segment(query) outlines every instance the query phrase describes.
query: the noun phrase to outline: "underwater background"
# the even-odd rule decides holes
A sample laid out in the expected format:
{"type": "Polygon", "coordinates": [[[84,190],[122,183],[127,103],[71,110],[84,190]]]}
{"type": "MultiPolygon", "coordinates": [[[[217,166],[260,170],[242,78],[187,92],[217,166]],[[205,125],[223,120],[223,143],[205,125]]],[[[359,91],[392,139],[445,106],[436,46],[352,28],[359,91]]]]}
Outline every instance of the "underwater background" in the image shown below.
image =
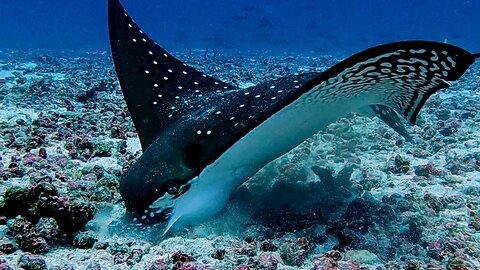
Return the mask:
{"type": "MultiPolygon", "coordinates": [[[[176,1],[124,0],[124,7],[135,15],[136,21],[151,37],[170,50],[193,49],[232,49],[243,50],[256,49],[286,51],[346,52],[351,54],[362,49],[382,43],[410,39],[419,39],[445,41],[467,48],[478,46],[480,23],[477,12],[480,8],[480,2],[473,0],[444,0],[408,1],[383,0],[287,1],[262,0],[254,1],[206,1],[184,0],[176,1]]],[[[3,0],[1,6],[0,29],[0,48],[27,49],[85,50],[109,50],[106,1],[88,0],[69,1],[53,0],[3,0]]]]}
{"type": "MultiPolygon", "coordinates": [[[[376,269],[438,269],[461,270],[480,269],[480,66],[478,61],[452,86],[433,95],[422,110],[417,125],[404,123],[411,140],[407,140],[376,117],[350,115],[337,121],[263,169],[235,191],[225,209],[213,219],[163,236],[163,224],[136,226],[123,222],[125,207],[119,192],[119,176],[141,156],[141,147],[118,82],[111,57],[108,33],[106,0],[1,0],[0,5],[0,269],[171,269],[180,270],[209,269],[241,270],[258,269],[376,269]]],[[[262,0],[255,1],[123,0],[124,8],[147,35],[185,63],[224,81],[244,87],[298,73],[323,71],[356,52],[387,42],[417,39],[450,43],[474,53],[480,52],[480,1],[411,1],[378,0],[286,1],[262,0]]]]}

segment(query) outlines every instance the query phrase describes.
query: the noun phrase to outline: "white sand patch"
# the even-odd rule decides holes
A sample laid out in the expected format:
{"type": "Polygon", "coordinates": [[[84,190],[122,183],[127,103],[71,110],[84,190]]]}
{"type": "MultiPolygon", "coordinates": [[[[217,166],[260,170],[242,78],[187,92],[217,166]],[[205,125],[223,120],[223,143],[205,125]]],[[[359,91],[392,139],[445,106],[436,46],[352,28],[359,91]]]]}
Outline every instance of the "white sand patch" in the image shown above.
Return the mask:
{"type": "Polygon", "coordinates": [[[257,84],[255,84],[251,82],[243,82],[239,84],[239,86],[241,89],[246,88],[252,87],[256,85],[257,84]]]}
{"type": "Polygon", "coordinates": [[[135,154],[137,151],[141,151],[141,146],[140,142],[138,138],[133,138],[129,137],[128,139],[127,137],[127,146],[126,151],[131,154],[135,154]]]}
{"type": "Polygon", "coordinates": [[[86,162],[86,166],[93,166],[97,165],[102,167],[107,170],[121,170],[122,168],[114,157],[93,157],[87,164],[86,162]]]}
{"type": "Polygon", "coordinates": [[[28,70],[26,71],[31,71],[35,70],[38,65],[36,63],[30,62],[26,62],[24,63],[23,63],[16,67],[17,69],[28,70]]]}
{"type": "Polygon", "coordinates": [[[0,80],[4,80],[8,78],[12,78],[16,76],[10,71],[6,70],[0,70],[0,80]]]}
{"type": "Polygon", "coordinates": [[[1,106],[0,104],[0,124],[1,124],[7,127],[12,127],[18,124],[15,122],[20,119],[25,121],[27,124],[30,123],[35,120],[38,119],[39,113],[40,112],[30,109],[22,108],[18,108],[14,106],[1,106]]]}

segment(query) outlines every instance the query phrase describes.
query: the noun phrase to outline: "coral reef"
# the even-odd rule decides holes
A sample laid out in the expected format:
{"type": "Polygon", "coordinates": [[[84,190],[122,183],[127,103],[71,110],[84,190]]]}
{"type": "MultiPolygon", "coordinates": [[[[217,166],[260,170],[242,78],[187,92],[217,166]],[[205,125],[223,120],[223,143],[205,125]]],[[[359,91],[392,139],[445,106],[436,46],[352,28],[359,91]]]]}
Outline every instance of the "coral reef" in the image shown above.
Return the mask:
{"type": "MultiPolygon", "coordinates": [[[[478,91],[480,68],[477,63],[466,75],[461,83],[431,97],[416,125],[407,127],[413,140],[407,141],[376,119],[352,114],[338,121],[266,167],[236,190],[227,208],[213,220],[164,236],[160,235],[164,224],[137,227],[122,221],[123,208],[119,190],[119,177],[141,154],[140,145],[108,56],[102,53],[81,53],[74,55],[46,52],[0,52],[0,269],[238,269],[473,269],[480,269],[480,136],[480,121],[478,91]],[[122,230],[114,231],[111,220],[121,225],[122,230]]],[[[290,74],[323,70],[337,61],[335,56],[319,56],[215,53],[194,51],[175,54],[202,71],[242,87],[290,74]]]]}

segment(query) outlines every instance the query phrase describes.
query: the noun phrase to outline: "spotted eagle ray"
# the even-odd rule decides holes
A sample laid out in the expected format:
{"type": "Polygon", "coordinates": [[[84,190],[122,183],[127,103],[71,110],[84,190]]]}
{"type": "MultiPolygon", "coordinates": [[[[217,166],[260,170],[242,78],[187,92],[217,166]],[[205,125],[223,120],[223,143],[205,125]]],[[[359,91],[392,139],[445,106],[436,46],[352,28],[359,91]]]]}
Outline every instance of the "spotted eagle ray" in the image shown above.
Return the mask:
{"type": "Polygon", "coordinates": [[[271,161],[286,153],[329,124],[353,111],[369,111],[378,116],[403,136],[409,136],[398,118],[398,114],[414,124],[421,108],[432,94],[449,86],[449,82],[459,79],[480,54],[472,54],[459,47],[442,43],[426,41],[406,41],[387,44],[367,49],[342,61],[323,72],[317,72],[288,76],[242,89],[209,76],[182,62],[163,49],[145,34],[126,12],[118,0],[108,0],[110,42],[116,71],[122,91],[140,140],[143,154],[121,177],[120,192],[126,204],[127,216],[142,222],[156,221],[160,217],[168,220],[165,231],[169,231],[174,224],[179,227],[195,223],[213,216],[223,208],[233,190],[271,161]]]}

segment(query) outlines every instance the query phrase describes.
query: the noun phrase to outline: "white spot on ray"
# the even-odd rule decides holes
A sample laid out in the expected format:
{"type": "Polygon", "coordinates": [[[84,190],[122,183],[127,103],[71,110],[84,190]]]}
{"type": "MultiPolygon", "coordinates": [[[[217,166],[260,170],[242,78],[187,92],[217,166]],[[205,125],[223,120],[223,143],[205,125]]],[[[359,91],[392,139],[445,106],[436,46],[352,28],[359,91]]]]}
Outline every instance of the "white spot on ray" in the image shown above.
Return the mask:
{"type": "Polygon", "coordinates": [[[188,73],[185,71],[181,72],[186,75],[188,73]]]}
{"type": "Polygon", "coordinates": [[[209,130],[205,133],[208,135],[210,135],[212,132],[213,131],[209,130]]]}
{"type": "Polygon", "coordinates": [[[199,85],[199,83],[198,82],[194,82],[194,85],[199,85]]]}
{"type": "Polygon", "coordinates": [[[166,70],[170,73],[174,72],[170,69],[166,70]]]}
{"type": "Polygon", "coordinates": [[[256,95],[255,98],[260,98],[262,96],[260,95],[256,95]]]}
{"type": "Polygon", "coordinates": [[[154,100],[153,105],[157,105],[157,102],[155,101],[154,100]]]}
{"type": "Polygon", "coordinates": [[[168,80],[168,77],[163,77],[164,80],[168,80]]]}
{"type": "Polygon", "coordinates": [[[145,70],[145,74],[149,74],[150,73],[149,70],[145,70]]]}
{"type": "Polygon", "coordinates": [[[168,57],[168,56],[165,52],[163,55],[164,57],[168,57]]]}
{"type": "Polygon", "coordinates": [[[159,99],[160,98],[164,96],[162,94],[158,94],[159,99]]]}
{"type": "Polygon", "coordinates": [[[153,61],[153,64],[156,65],[159,63],[157,61],[153,61]]]}
{"type": "Polygon", "coordinates": [[[411,48],[410,53],[415,54],[421,54],[426,52],[426,50],[424,49],[416,50],[412,49],[411,48]]]}
{"type": "Polygon", "coordinates": [[[245,107],[245,104],[242,104],[238,107],[242,108],[245,107]]]}
{"type": "Polygon", "coordinates": [[[151,51],[148,52],[150,53],[148,54],[153,55],[153,52],[151,51]]]}
{"type": "Polygon", "coordinates": [[[179,88],[180,90],[184,88],[182,86],[178,86],[178,90],[179,88]]]}
{"type": "Polygon", "coordinates": [[[243,94],[248,95],[250,94],[250,92],[246,92],[243,94]]]}
{"type": "Polygon", "coordinates": [[[449,56],[448,55],[447,60],[451,63],[452,67],[455,67],[456,66],[456,62],[449,56]]]}
{"type": "Polygon", "coordinates": [[[137,42],[137,41],[134,37],[132,40],[133,42],[137,42]]]}
{"type": "Polygon", "coordinates": [[[275,97],[270,98],[273,100],[274,100],[277,98],[275,97]]]}
{"type": "Polygon", "coordinates": [[[214,82],[215,86],[216,85],[220,84],[218,82],[214,82]]]}
{"type": "Polygon", "coordinates": [[[234,120],[236,118],[234,117],[230,117],[230,120],[234,120]]]}
{"type": "Polygon", "coordinates": [[[216,113],[217,115],[221,114],[221,111],[217,111],[216,113]]]}
{"type": "Polygon", "coordinates": [[[128,24],[129,28],[132,28],[133,27],[130,23],[128,24]]]}
{"type": "Polygon", "coordinates": [[[143,43],[144,42],[146,42],[148,41],[144,38],[142,38],[143,43]]]}
{"type": "Polygon", "coordinates": [[[448,71],[452,69],[443,61],[441,61],[441,65],[445,68],[444,69],[448,71]]]}
{"type": "Polygon", "coordinates": [[[197,130],[196,134],[197,133],[199,135],[201,135],[202,131],[201,130],[197,130]]]}
{"type": "Polygon", "coordinates": [[[271,88],[269,89],[274,89],[276,87],[273,85],[269,87],[271,88]]]}

